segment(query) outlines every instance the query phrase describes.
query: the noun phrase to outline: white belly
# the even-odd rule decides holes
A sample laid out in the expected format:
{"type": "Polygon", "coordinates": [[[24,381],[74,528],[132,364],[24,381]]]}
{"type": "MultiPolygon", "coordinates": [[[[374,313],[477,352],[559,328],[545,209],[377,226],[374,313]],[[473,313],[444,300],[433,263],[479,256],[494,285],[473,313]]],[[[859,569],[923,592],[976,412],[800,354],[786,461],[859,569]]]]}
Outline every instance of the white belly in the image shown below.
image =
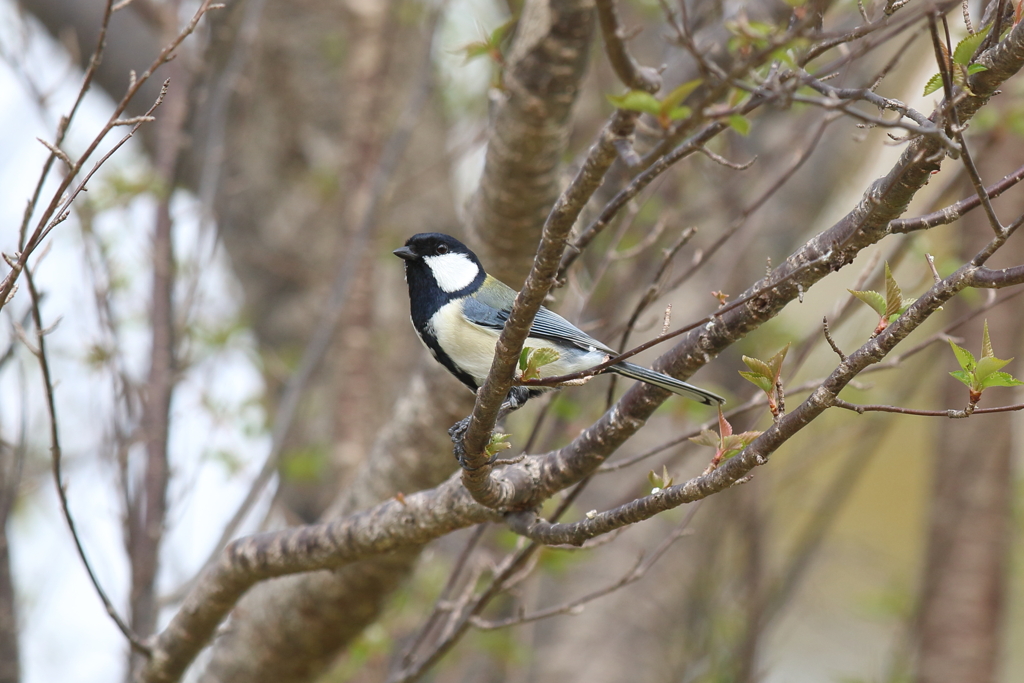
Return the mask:
{"type": "MultiPolygon", "coordinates": [[[[497,341],[499,337],[499,331],[481,327],[470,323],[456,306],[444,306],[430,319],[430,324],[441,347],[457,365],[474,378],[478,384],[482,384],[490,370],[497,341]]],[[[532,348],[557,348],[561,354],[558,360],[539,369],[541,377],[559,376],[587,369],[608,360],[607,354],[598,350],[585,350],[574,347],[559,347],[547,340],[529,337],[524,346],[532,348]]]]}

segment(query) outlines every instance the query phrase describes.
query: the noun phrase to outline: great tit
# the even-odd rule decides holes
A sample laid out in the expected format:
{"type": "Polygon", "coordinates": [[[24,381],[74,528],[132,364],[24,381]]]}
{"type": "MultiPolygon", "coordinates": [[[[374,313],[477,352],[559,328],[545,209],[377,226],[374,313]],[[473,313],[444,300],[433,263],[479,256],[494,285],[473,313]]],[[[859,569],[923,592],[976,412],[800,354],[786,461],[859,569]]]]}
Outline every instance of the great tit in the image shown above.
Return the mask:
{"type": "MultiPolygon", "coordinates": [[[[487,274],[477,256],[456,238],[440,233],[421,233],[413,236],[393,254],[405,261],[405,272],[410,298],[412,323],[419,337],[435,359],[474,392],[483,384],[490,370],[497,340],[509,316],[517,292],[487,274]]],[[[533,322],[524,347],[556,349],[558,359],[539,368],[540,377],[560,376],[591,368],[619,354],[606,345],[594,339],[557,314],[541,306],[533,322]]],[[[724,399],[710,392],[664,374],[627,362],[621,362],[604,370],[653,385],[707,405],[723,404],[724,399]]],[[[512,389],[502,410],[506,413],[519,408],[526,400],[543,392],[545,388],[518,386],[512,389]]]]}

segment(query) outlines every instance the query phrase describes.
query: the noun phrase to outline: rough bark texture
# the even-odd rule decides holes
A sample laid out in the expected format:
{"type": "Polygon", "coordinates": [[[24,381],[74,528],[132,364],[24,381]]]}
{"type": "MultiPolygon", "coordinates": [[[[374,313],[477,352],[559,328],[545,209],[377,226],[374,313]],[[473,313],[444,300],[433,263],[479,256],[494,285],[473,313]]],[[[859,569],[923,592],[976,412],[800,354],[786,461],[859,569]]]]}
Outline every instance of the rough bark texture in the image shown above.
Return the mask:
{"type": "MultiPolygon", "coordinates": [[[[257,586],[244,598],[233,615],[228,633],[217,641],[212,659],[201,680],[205,682],[222,681],[305,681],[324,671],[342,647],[376,619],[386,597],[407,576],[420,552],[417,547],[331,572],[325,571],[279,579],[257,586]]],[[[450,424],[465,415],[471,406],[471,394],[452,390],[451,379],[443,369],[432,364],[411,380],[408,392],[398,401],[393,418],[350,486],[326,517],[330,518],[368,507],[400,491],[409,493],[423,487],[425,482],[440,482],[455,468],[447,433],[437,425],[450,424]]]]}
{"type": "MultiPolygon", "coordinates": [[[[1014,414],[1006,413],[956,421],[941,421],[936,440],[933,489],[919,618],[917,683],[992,683],[997,677],[1007,595],[1007,575],[1014,481],[1013,458],[1019,447],[1014,444],[1014,414]]],[[[1008,311],[987,317],[996,357],[1019,356],[1020,347],[1007,347],[1024,332],[1021,317],[1008,311]]],[[[980,210],[961,221],[962,254],[972,250],[992,233],[980,210]]],[[[945,383],[945,406],[965,405],[968,389],[955,380],[945,383]]],[[[981,407],[1010,403],[1011,389],[986,390],[981,407]]],[[[967,347],[977,353],[981,324],[966,327],[967,347]]],[[[1019,240],[1008,243],[1005,256],[1018,263],[1024,254],[1019,240]]],[[[1002,216],[1021,211],[1019,200],[1016,205],[998,204],[1002,216]]]]}
{"type": "MultiPolygon", "coordinates": [[[[306,680],[322,671],[341,647],[376,617],[384,598],[409,571],[419,552],[415,549],[337,571],[275,581],[252,592],[232,619],[232,634],[219,640],[204,681],[306,680]],[[267,615],[272,615],[277,627],[266,630],[267,615]]],[[[516,83],[506,107],[527,107],[533,113],[527,125],[495,124],[506,133],[500,144],[529,152],[519,154],[498,173],[529,180],[531,191],[545,198],[520,226],[533,232],[533,239],[516,232],[516,253],[531,258],[544,217],[558,193],[557,166],[567,144],[569,111],[585,67],[592,23],[587,3],[559,3],[546,16],[557,19],[528,43],[517,37],[518,56],[513,59],[516,83]],[[553,58],[562,77],[553,85],[543,76],[553,58]],[[552,166],[535,178],[537,159],[552,166]]],[[[454,467],[444,429],[469,411],[468,395],[453,387],[452,380],[432,366],[425,378],[415,378],[395,411],[394,418],[351,485],[331,509],[328,518],[367,507],[398,492],[418,490],[438,484],[454,467]]],[[[521,202],[505,206],[486,196],[476,201],[497,224],[478,223],[477,236],[501,234],[508,213],[520,211],[521,202]]],[[[362,139],[355,131],[367,118],[353,116],[351,132],[340,131],[338,139],[355,144],[362,139]]],[[[290,232],[274,246],[287,252],[303,244],[290,232]]],[[[427,218],[430,208],[423,206],[412,224],[437,221],[437,214],[427,218]]],[[[524,266],[508,266],[503,276],[523,276],[524,266]]],[[[278,302],[267,310],[287,313],[292,307],[278,302]]],[[[266,275],[258,276],[253,286],[266,288],[266,275]]],[[[238,159],[239,170],[254,162],[238,159]]],[[[280,202],[263,210],[281,211],[280,202]]],[[[280,11],[290,17],[294,11],[290,6],[280,11]]],[[[259,216],[260,207],[249,207],[248,211],[259,216]]],[[[509,114],[498,113],[498,120],[509,120],[509,114]]],[[[271,69],[280,69],[276,54],[271,69]]],[[[280,107],[288,98],[275,99],[280,107]]],[[[362,281],[377,281],[370,274],[362,281]]],[[[488,169],[498,162],[488,159],[488,169]]],[[[229,249],[232,236],[225,233],[229,249]]],[[[307,18],[312,24],[324,21],[307,18]]],[[[292,324],[283,327],[294,333],[292,324]]]]}
{"type": "Polygon", "coordinates": [[[568,146],[572,108],[579,93],[581,77],[586,68],[595,25],[593,0],[526,0],[503,75],[506,91],[495,95],[498,99],[489,138],[485,168],[479,189],[472,201],[470,233],[471,241],[491,274],[518,289],[530,267],[545,219],[561,190],[561,161],[568,146]]]}

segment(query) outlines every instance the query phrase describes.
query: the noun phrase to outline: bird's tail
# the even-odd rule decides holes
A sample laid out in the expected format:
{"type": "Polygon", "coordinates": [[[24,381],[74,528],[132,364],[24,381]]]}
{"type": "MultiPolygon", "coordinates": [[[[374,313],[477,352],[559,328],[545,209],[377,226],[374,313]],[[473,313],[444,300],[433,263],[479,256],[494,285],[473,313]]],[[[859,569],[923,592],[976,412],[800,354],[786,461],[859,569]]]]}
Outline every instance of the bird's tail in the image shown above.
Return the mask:
{"type": "Polygon", "coordinates": [[[674,393],[710,406],[724,404],[725,399],[713,393],[669,376],[632,363],[625,362],[609,367],[608,371],[617,373],[626,377],[659,387],[674,393]]]}

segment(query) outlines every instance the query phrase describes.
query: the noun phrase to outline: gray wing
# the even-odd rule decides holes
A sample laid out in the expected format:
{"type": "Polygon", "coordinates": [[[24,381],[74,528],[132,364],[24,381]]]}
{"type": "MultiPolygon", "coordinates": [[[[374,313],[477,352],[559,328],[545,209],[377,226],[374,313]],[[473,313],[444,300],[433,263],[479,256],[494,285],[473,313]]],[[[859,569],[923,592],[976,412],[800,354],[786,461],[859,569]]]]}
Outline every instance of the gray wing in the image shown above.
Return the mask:
{"type": "MultiPolygon", "coordinates": [[[[567,341],[585,350],[591,348],[614,354],[613,350],[586,334],[562,317],[542,306],[536,316],[531,327],[529,336],[554,341],[567,341]]],[[[466,299],[462,312],[469,321],[482,326],[498,330],[502,329],[510,314],[507,310],[496,308],[482,299],[487,297],[471,296],[466,299]]]]}

